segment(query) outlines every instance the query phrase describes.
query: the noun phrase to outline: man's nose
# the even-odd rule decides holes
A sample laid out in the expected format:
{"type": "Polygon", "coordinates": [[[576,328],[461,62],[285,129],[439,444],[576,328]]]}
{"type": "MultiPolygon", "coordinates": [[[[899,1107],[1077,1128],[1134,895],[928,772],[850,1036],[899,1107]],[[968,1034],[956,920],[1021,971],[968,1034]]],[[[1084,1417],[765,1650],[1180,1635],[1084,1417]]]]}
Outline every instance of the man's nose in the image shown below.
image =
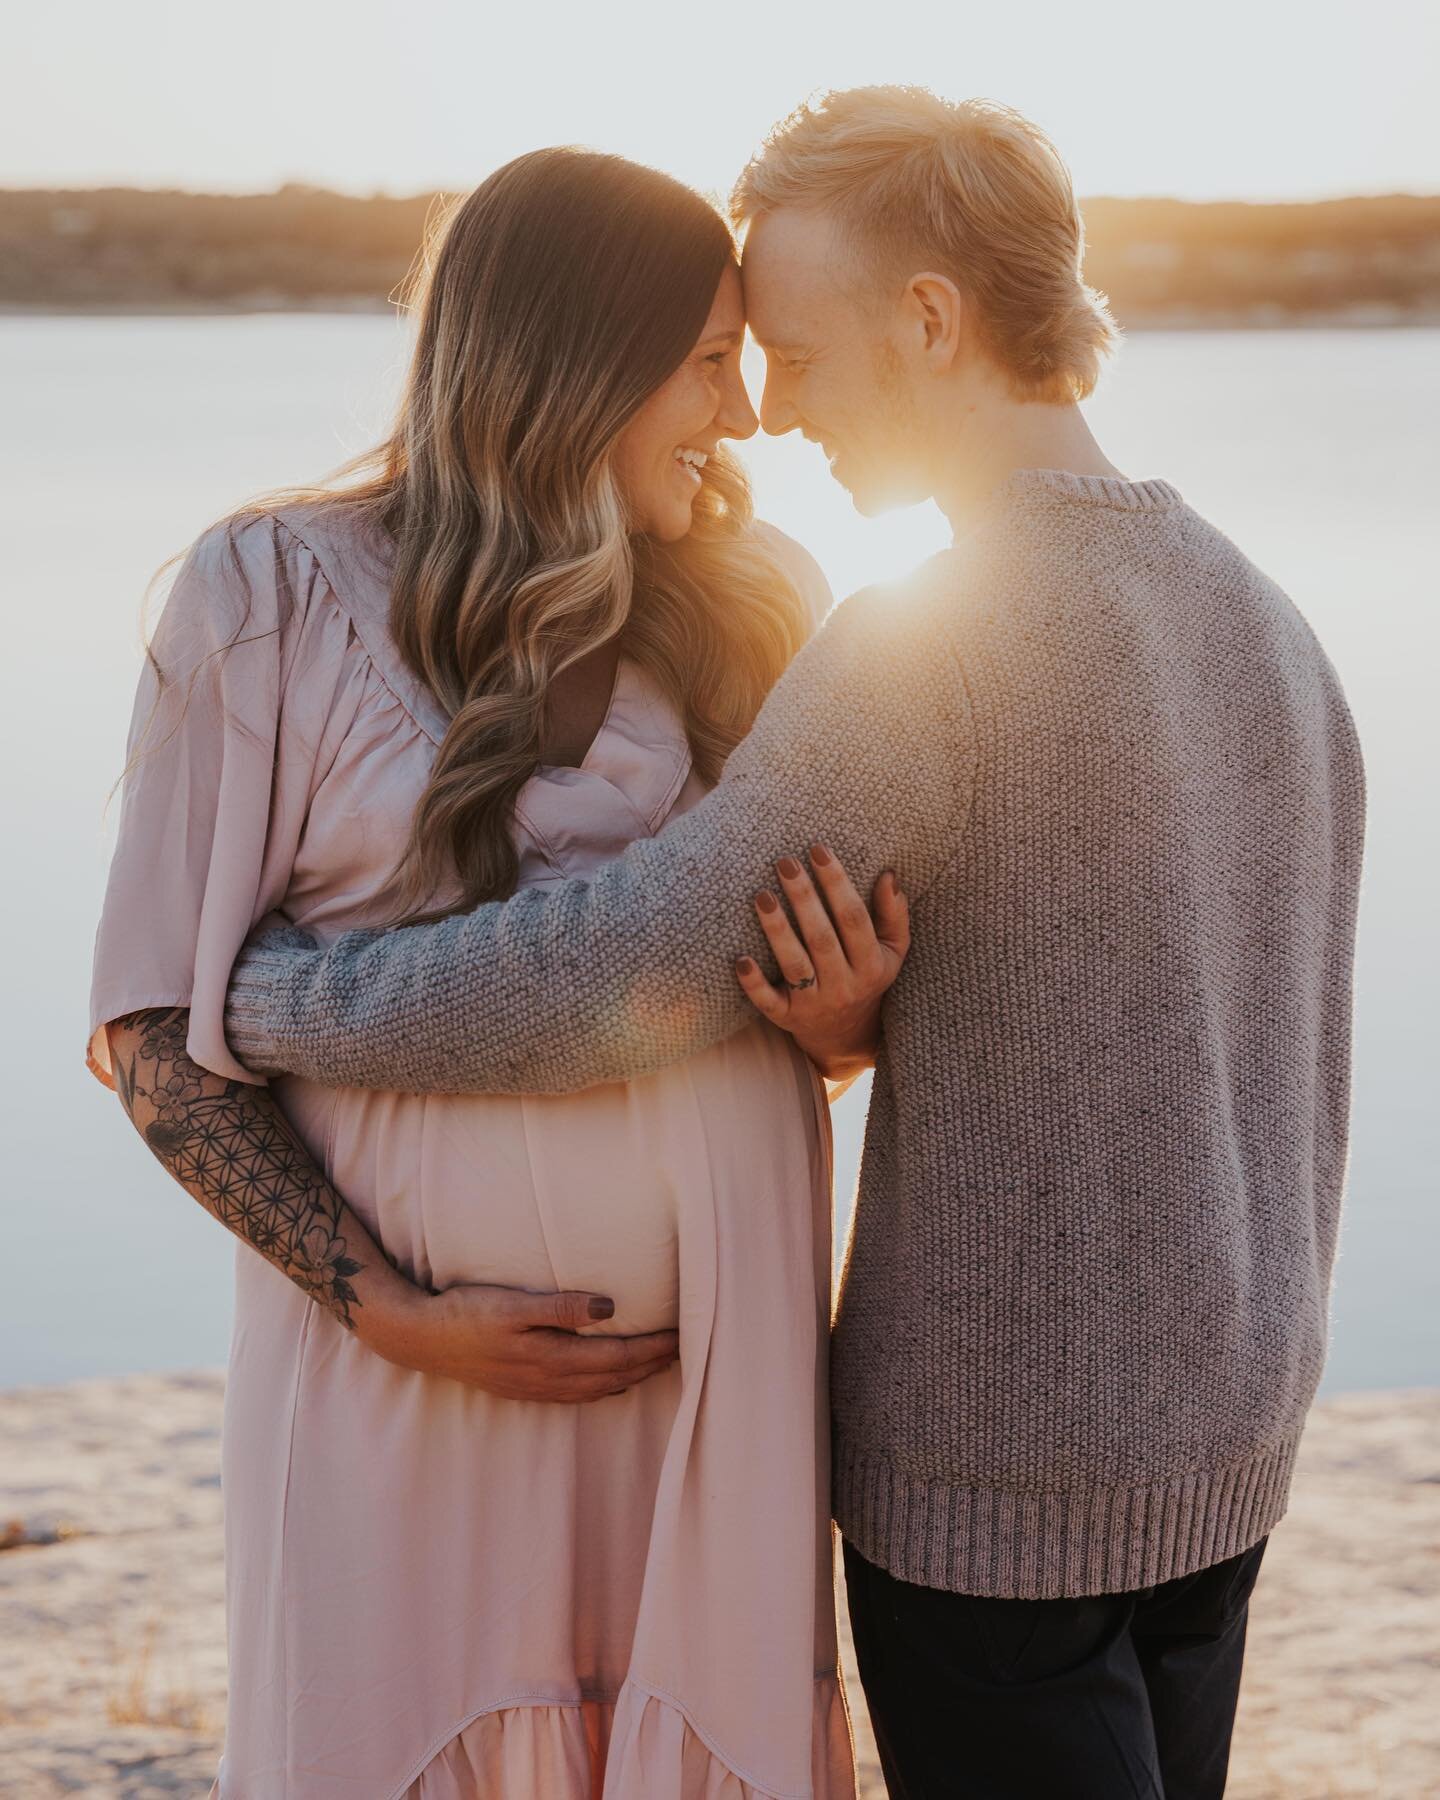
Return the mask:
{"type": "Polygon", "coordinates": [[[752,437],[758,428],[759,423],[742,377],[737,369],[730,374],[726,382],[717,424],[720,434],[728,439],[743,440],[752,437]]]}
{"type": "Polygon", "coordinates": [[[798,428],[799,417],[788,397],[783,379],[772,367],[768,367],[761,399],[760,424],[767,435],[780,436],[798,428]]]}

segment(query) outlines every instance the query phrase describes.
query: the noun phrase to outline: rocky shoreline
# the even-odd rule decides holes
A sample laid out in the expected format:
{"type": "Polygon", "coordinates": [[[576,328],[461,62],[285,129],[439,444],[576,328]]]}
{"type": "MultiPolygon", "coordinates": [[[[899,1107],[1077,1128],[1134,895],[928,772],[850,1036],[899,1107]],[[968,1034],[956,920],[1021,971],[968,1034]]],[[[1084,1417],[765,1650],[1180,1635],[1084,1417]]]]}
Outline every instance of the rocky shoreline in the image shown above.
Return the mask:
{"type": "MultiPolygon", "coordinates": [[[[218,1439],[223,1376],[207,1372],[139,1376],[0,1392],[0,1546],[0,1650],[0,1795],[6,1800],[49,1800],[61,1794],[148,1800],[153,1796],[204,1797],[213,1777],[223,1723],[225,1677],[218,1439]]],[[[1257,1589],[1229,1800],[1417,1800],[1440,1787],[1440,1391],[1345,1395],[1316,1407],[1303,1447],[1291,1513],[1276,1533],[1257,1589]]],[[[885,1796],[846,1642],[865,1800],[885,1796]]]]}

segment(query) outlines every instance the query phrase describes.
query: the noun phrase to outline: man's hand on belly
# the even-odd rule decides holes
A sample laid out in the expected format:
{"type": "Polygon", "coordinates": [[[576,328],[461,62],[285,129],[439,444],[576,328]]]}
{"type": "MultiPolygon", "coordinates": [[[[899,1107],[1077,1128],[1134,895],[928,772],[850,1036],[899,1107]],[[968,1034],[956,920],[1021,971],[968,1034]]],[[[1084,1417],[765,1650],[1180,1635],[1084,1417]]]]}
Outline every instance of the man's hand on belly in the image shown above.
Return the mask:
{"type": "Polygon", "coordinates": [[[367,1309],[357,1329],[363,1341],[385,1359],[426,1374],[451,1378],[509,1399],[577,1403],[617,1394],[669,1368],[679,1356],[679,1337],[675,1330],[632,1336],[580,1336],[580,1329],[614,1315],[613,1301],[581,1292],[541,1293],[499,1286],[458,1286],[435,1295],[416,1289],[380,1311],[367,1309]]]}

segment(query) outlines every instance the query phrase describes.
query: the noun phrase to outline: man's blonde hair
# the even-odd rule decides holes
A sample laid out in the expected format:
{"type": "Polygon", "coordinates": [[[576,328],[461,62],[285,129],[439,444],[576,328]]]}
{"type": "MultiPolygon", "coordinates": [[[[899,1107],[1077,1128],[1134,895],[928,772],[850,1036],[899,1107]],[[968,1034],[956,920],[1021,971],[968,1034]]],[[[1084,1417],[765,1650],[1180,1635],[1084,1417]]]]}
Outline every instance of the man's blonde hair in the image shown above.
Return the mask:
{"type": "Polygon", "coordinates": [[[881,283],[927,270],[948,276],[973,303],[984,347],[1022,399],[1063,403],[1088,396],[1117,333],[1105,300],[1082,282],[1083,227],[1068,171],[1047,136],[1013,109],[983,99],[951,103],[920,86],[880,86],[828,93],[801,106],[776,126],[739,178],[730,201],[735,223],[786,205],[829,212],[881,283]]]}

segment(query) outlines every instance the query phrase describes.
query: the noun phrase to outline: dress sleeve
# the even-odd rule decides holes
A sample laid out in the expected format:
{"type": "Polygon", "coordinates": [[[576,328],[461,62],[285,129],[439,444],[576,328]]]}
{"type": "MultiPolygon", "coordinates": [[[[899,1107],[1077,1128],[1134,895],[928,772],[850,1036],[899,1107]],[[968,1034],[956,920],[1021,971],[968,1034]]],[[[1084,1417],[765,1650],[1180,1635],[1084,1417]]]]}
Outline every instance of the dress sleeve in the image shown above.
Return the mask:
{"type": "Polygon", "coordinates": [[[118,829],[94,949],[86,1064],[105,1085],[113,1087],[107,1022],[140,1008],[182,1006],[190,1009],[188,1049],[194,1061],[215,1073],[255,1084],[258,1078],[230,1055],[222,1027],[223,1000],[232,959],[253,925],[279,906],[287,888],[310,785],[304,747],[320,735],[296,717],[282,721],[282,699],[307,654],[306,614],[317,573],[312,559],[273,518],[262,516],[216,526],[194,545],[172,587],[138,683],[127,747],[118,829]]]}

